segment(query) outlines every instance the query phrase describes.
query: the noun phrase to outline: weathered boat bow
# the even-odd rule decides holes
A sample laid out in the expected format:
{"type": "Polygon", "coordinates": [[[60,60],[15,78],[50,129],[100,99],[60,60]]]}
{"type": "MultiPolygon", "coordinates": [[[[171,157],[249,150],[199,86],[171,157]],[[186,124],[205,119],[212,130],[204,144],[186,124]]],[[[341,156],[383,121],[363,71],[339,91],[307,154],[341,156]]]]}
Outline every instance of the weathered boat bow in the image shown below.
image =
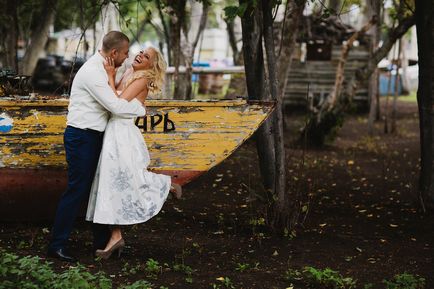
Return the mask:
{"type": "MultiPolygon", "coordinates": [[[[237,99],[235,100],[199,101],[150,100],[146,104],[148,116],[136,119],[136,124],[143,133],[151,155],[151,164],[149,169],[155,172],[171,175],[181,184],[185,184],[217,165],[226,158],[252,134],[274,109],[274,102],[259,102],[237,99]]],[[[63,134],[66,122],[68,100],[64,99],[29,101],[24,100],[0,99],[0,210],[2,217],[12,216],[17,208],[29,210],[32,216],[46,216],[52,213],[58,197],[66,188],[66,166],[63,145],[63,134]]]]}

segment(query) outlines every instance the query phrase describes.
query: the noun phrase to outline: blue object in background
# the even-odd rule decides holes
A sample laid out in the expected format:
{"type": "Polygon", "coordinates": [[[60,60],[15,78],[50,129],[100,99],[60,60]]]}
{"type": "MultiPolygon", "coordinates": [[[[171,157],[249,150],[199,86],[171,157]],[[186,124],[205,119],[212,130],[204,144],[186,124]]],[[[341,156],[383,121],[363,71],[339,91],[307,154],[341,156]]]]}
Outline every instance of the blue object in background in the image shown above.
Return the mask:
{"type": "MultiPolygon", "coordinates": [[[[379,90],[380,96],[393,95],[395,94],[395,85],[396,75],[391,75],[390,86],[390,92],[388,91],[389,83],[389,78],[387,74],[383,74],[381,73],[379,77],[379,90]]],[[[402,95],[402,78],[401,74],[399,78],[398,91],[398,95],[402,95]]]]}
{"type": "Polygon", "coordinates": [[[2,133],[6,133],[12,130],[13,126],[13,120],[5,114],[3,113],[1,114],[0,115],[0,132],[2,133]]]}
{"type": "MultiPolygon", "coordinates": [[[[193,62],[192,66],[195,67],[210,67],[210,63],[208,62],[193,62]]],[[[197,74],[193,74],[192,76],[192,80],[193,82],[197,82],[198,80],[198,76],[197,74]]]]}

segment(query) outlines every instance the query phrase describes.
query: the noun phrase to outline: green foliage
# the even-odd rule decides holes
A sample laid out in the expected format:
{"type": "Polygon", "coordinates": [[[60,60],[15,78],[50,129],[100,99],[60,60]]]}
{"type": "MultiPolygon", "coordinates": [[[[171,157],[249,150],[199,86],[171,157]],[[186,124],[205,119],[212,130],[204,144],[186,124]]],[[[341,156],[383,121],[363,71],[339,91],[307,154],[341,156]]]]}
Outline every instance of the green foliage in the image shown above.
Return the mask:
{"type": "Polygon", "coordinates": [[[313,267],[307,266],[301,271],[289,268],[285,274],[285,278],[289,281],[294,282],[298,282],[302,281],[308,285],[320,288],[327,289],[352,289],[356,287],[356,281],[349,277],[344,277],[337,272],[329,268],[323,269],[317,269],[313,267]]]}
{"type": "Polygon", "coordinates": [[[323,270],[312,267],[305,267],[304,272],[305,270],[305,275],[312,283],[320,285],[326,288],[341,289],[348,289],[355,288],[356,284],[356,281],[349,277],[344,277],[337,272],[329,268],[323,270]]]}
{"type": "Polygon", "coordinates": [[[173,270],[176,272],[184,272],[182,273],[186,274],[185,281],[190,284],[194,282],[193,281],[192,274],[193,274],[195,270],[193,270],[190,266],[183,264],[176,264],[173,266],[173,270]]]}
{"type": "Polygon", "coordinates": [[[237,263],[237,267],[234,269],[237,271],[242,272],[247,270],[251,268],[251,265],[247,263],[237,263]]]}
{"type": "MultiPolygon", "coordinates": [[[[93,273],[89,272],[83,265],[79,264],[70,267],[64,271],[59,273],[55,272],[51,267],[52,263],[43,261],[38,257],[19,257],[16,255],[8,253],[0,249],[0,288],[5,289],[14,289],[18,288],[23,289],[62,289],[66,288],[71,289],[112,289],[112,282],[103,272],[93,273]]],[[[140,280],[128,285],[121,285],[119,289],[144,289],[155,288],[153,284],[144,280],[140,280]]],[[[154,272],[156,268],[160,268],[157,261],[149,259],[146,268],[154,272]]],[[[161,286],[160,289],[168,289],[167,287],[161,286]]],[[[137,266],[129,268],[136,270],[137,266]]]]}
{"type": "Polygon", "coordinates": [[[134,266],[129,264],[127,261],[123,266],[122,271],[124,276],[125,275],[133,275],[141,271],[141,264],[139,263],[134,266]]]}
{"type": "Polygon", "coordinates": [[[99,272],[95,274],[88,272],[83,265],[72,266],[68,269],[61,273],[57,273],[52,270],[50,262],[42,262],[40,258],[27,256],[21,258],[13,254],[0,251],[0,280],[1,278],[0,288],[48,288],[52,289],[63,288],[78,288],[85,289],[98,288],[105,289],[112,288],[112,282],[103,273],[99,272]]]}
{"type": "Polygon", "coordinates": [[[242,17],[244,14],[248,6],[248,4],[246,3],[244,3],[239,6],[228,6],[224,8],[225,16],[226,19],[230,21],[235,19],[237,16],[242,17]]]}
{"type": "Polygon", "coordinates": [[[400,274],[396,275],[390,280],[382,280],[384,281],[382,282],[386,284],[386,289],[424,289],[425,287],[425,279],[420,277],[417,275],[413,275],[405,272],[405,273],[400,274]]]}
{"type": "Polygon", "coordinates": [[[159,264],[159,262],[151,258],[150,258],[146,261],[145,270],[147,273],[147,277],[154,278],[152,279],[157,279],[158,275],[162,270],[162,268],[159,264]]]}
{"type": "Polygon", "coordinates": [[[300,141],[304,142],[304,137],[306,137],[307,142],[311,145],[315,146],[320,147],[327,143],[331,143],[335,139],[340,128],[342,127],[344,119],[344,115],[343,111],[335,107],[332,111],[324,111],[320,120],[317,119],[317,115],[312,115],[301,136],[300,141]]]}
{"type": "Polygon", "coordinates": [[[56,15],[54,25],[54,30],[57,31],[74,27],[92,28],[92,24],[96,22],[101,14],[100,12],[102,8],[102,2],[97,0],[87,0],[75,1],[59,0],[56,9],[56,15]]]}
{"type": "Polygon", "coordinates": [[[129,285],[125,285],[118,288],[121,289],[149,289],[153,288],[153,284],[147,281],[141,280],[139,280],[129,285]]]}
{"type": "Polygon", "coordinates": [[[285,273],[285,279],[292,282],[297,281],[299,281],[303,279],[303,273],[296,269],[289,268],[285,273]]]}

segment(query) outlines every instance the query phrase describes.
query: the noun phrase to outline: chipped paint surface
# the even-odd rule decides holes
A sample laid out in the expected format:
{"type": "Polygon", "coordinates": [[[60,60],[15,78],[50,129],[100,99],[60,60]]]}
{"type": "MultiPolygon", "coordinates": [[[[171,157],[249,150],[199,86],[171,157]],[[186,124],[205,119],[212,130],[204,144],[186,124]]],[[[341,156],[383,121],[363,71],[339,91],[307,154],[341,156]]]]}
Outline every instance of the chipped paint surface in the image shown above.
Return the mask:
{"type": "MultiPolygon", "coordinates": [[[[154,100],[146,102],[147,110],[147,116],[136,121],[143,134],[151,155],[151,162],[150,169],[157,171],[186,171],[205,172],[226,158],[244,141],[252,134],[271,112],[273,108],[273,103],[248,103],[243,99],[222,101],[170,101],[154,100]]],[[[13,126],[9,131],[0,133],[0,164],[4,167],[11,169],[21,169],[65,168],[65,159],[63,145],[63,134],[66,124],[67,100],[29,101],[0,100],[0,115],[6,114],[13,122],[13,126]]]]}

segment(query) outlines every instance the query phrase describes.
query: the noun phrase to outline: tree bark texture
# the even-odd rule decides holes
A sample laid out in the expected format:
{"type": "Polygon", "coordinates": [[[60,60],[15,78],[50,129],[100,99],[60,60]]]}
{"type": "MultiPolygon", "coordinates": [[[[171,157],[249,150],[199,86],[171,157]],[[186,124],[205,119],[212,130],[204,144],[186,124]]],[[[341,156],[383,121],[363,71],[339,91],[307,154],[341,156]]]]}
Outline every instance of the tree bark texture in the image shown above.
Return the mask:
{"type": "Polygon", "coordinates": [[[172,54],[171,49],[172,51],[171,38],[171,32],[169,27],[167,23],[163,14],[163,7],[161,1],[162,0],[156,0],[156,4],[157,6],[160,19],[163,29],[164,33],[164,37],[166,42],[168,55],[168,63],[170,66],[173,65],[172,60],[172,54]]]}
{"type": "MultiPolygon", "coordinates": [[[[371,136],[374,131],[374,124],[375,120],[379,119],[379,115],[377,115],[377,110],[379,98],[379,72],[376,68],[369,79],[368,90],[369,108],[368,127],[368,131],[371,136]]],[[[368,32],[371,36],[370,54],[372,55],[374,51],[378,48],[379,40],[380,40],[382,20],[381,13],[382,4],[381,1],[372,0],[368,0],[366,10],[366,18],[369,19],[376,14],[377,18],[377,22],[375,26],[368,32]]]]}
{"type": "Polygon", "coordinates": [[[204,30],[206,25],[209,7],[208,2],[204,1],[202,4],[202,12],[200,21],[195,35],[193,39],[189,39],[189,31],[192,27],[187,28],[187,25],[182,25],[182,30],[184,38],[183,45],[181,45],[183,52],[186,70],[186,72],[183,76],[184,81],[186,85],[185,94],[185,99],[192,99],[192,68],[194,53],[200,37],[204,30]]]}
{"type": "Polygon", "coordinates": [[[183,99],[185,95],[186,88],[182,76],[179,72],[179,67],[183,60],[184,56],[182,55],[181,42],[181,28],[185,21],[185,12],[186,0],[171,0],[166,2],[170,10],[169,12],[170,22],[170,39],[172,55],[173,65],[175,68],[175,72],[173,76],[173,81],[175,85],[173,96],[174,99],[183,99]]]}
{"type": "MultiPolygon", "coordinates": [[[[237,43],[239,40],[236,39],[235,28],[235,20],[225,19],[227,33],[228,33],[229,42],[232,50],[233,55],[233,59],[234,65],[240,66],[244,65],[244,61],[243,57],[242,48],[239,51],[237,43]]],[[[232,74],[231,77],[228,89],[224,98],[233,99],[237,97],[246,95],[247,91],[246,84],[245,74],[232,74]]]]}
{"type": "Polygon", "coordinates": [[[31,75],[35,68],[39,57],[43,51],[47,42],[49,35],[49,31],[50,27],[54,22],[56,12],[57,0],[45,0],[43,5],[45,11],[41,14],[44,15],[38,24],[32,31],[30,45],[27,46],[22,62],[22,74],[27,75],[31,75]]]}
{"type": "Polygon", "coordinates": [[[18,72],[17,53],[18,27],[18,19],[17,10],[19,1],[7,1],[6,5],[5,14],[1,17],[6,20],[0,24],[1,30],[3,37],[0,41],[2,41],[3,51],[2,59],[3,67],[12,69],[18,72]]]}
{"type": "Polygon", "coordinates": [[[285,164],[285,155],[283,125],[282,95],[279,91],[279,84],[276,73],[277,67],[275,52],[273,27],[272,6],[272,1],[262,0],[263,26],[265,50],[267,58],[268,74],[271,98],[276,101],[276,107],[272,115],[274,131],[275,157],[275,191],[273,195],[277,197],[277,201],[274,203],[273,226],[277,229],[289,228],[290,212],[290,204],[288,192],[285,187],[286,183],[285,164]]]}
{"type": "Polygon", "coordinates": [[[422,202],[428,209],[434,209],[434,153],[433,133],[434,135],[434,116],[433,112],[434,96],[434,85],[433,87],[434,76],[434,5],[433,1],[416,0],[416,23],[418,47],[419,67],[419,83],[417,96],[419,112],[421,163],[421,168],[419,182],[419,189],[422,202]]]}
{"type": "Polygon", "coordinates": [[[323,107],[321,107],[319,117],[321,117],[321,111],[330,111],[336,104],[339,100],[341,93],[342,85],[343,87],[345,65],[348,57],[349,52],[352,47],[355,40],[357,40],[360,35],[366,33],[376,22],[377,17],[375,15],[362,29],[353,34],[350,38],[342,48],[341,52],[341,56],[338,63],[336,71],[336,76],[335,83],[332,90],[323,107]]]}
{"type": "Polygon", "coordinates": [[[392,109],[391,118],[391,133],[394,134],[397,132],[396,122],[397,104],[398,93],[399,89],[400,79],[399,71],[401,66],[401,58],[402,42],[402,38],[400,38],[399,41],[397,58],[395,59],[396,63],[396,68],[394,94],[392,109]]]}
{"type": "MultiPolygon", "coordinates": [[[[243,54],[244,58],[247,89],[249,99],[254,100],[269,100],[265,87],[265,79],[264,62],[262,44],[262,22],[260,10],[250,4],[244,14],[241,18],[242,24],[243,54]]],[[[258,154],[260,170],[263,181],[264,187],[269,193],[275,192],[275,158],[272,119],[268,118],[255,133],[255,137],[258,154]]],[[[249,0],[240,0],[240,5],[248,1],[249,0]]],[[[271,198],[271,194],[267,195],[271,198]]]]}

